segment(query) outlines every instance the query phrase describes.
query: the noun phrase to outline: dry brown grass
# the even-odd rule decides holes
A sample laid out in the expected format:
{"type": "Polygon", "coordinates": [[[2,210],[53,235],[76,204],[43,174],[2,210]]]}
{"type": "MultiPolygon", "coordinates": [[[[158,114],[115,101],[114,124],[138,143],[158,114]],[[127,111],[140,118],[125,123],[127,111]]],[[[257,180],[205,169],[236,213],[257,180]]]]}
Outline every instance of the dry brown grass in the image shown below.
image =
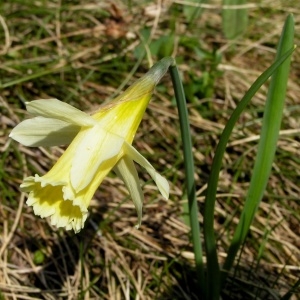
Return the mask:
{"type": "MultiPolygon", "coordinates": [[[[197,175],[197,193],[201,212],[203,208],[203,195],[216,143],[230,113],[256,78],[273,60],[277,41],[287,13],[294,12],[296,24],[296,43],[299,43],[300,6],[293,1],[265,1],[251,3],[249,28],[244,37],[234,42],[225,41],[221,32],[220,1],[211,1],[201,18],[192,28],[187,28],[180,10],[185,1],[159,1],[155,4],[133,1],[131,9],[119,0],[113,4],[84,0],[67,3],[63,1],[40,1],[30,2],[23,0],[2,4],[2,15],[0,19],[0,70],[2,86],[0,97],[0,299],[196,299],[193,264],[193,252],[188,238],[189,228],[185,223],[182,213],[186,198],[182,196],[184,176],[178,121],[176,109],[170,100],[172,96],[169,76],[163,80],[164,92],[160,88],[150,105],[135,139],[134,145],[171,181],[171,195],[168,203],[162,199],[147,176],[141,170],[140,174],[144,183],[145,201],[143,221],[140,231],[134,228],[137,219],[135,210],[121,181],[113,175],[105,180],[92,200],[89,217],[84,230],[78,235],[53,228],[48,221],[34,216],[32,210],[24,204],[26,195],[20,193],[19,187],[23,177],[36,173],[44,174],[61,154],[63,149],[28,148],[11,141],[7,136],[12,128],[27,116],[24,110],[24,101],[41,98],[58,98],[79,108],[91,111],[112,95],[119,92],[118,88],[126,78],[130,84],[134,79],[127,76],[137,61],[135,51],[141,40],[141,29],[149,27],[152,41],[170,33],[169,26],[174,25],[175,41],[173,54],[179,57],[179,67],[184,75],[193,68],[200,78],[203,72],[200,58],[179,42],[181,36],[198,37],[202,48],[210,52],[215,46],[224,56],[217,69],[224,73],[216,79],[213,97],[189,105],[197,175]]],[[[299,277],[300,269],[299,208],[300,150],[300,90],[299,86],[300,66],[299,48],[294,55],[280,140],[269,185],[240,258],[239,264],[227,287],[227,294],[230,299],[256,299],[269,299],[271,291],[286,292],[299,277]]],[[[225,158],[219,184],[218,201],[215,214],[215,229],[218,236],[220,262],[224,259],[248,186],[260,128],[261,115],[267,88],[263,87],[255,97],[234,131],[225,158]]],[[[133,77],[139,77],[157,57],[153,56],[150,47],[146,47],[147,58],[133,77]]],[[[293,299],[300,299],[299,293],[293,299]]]]}

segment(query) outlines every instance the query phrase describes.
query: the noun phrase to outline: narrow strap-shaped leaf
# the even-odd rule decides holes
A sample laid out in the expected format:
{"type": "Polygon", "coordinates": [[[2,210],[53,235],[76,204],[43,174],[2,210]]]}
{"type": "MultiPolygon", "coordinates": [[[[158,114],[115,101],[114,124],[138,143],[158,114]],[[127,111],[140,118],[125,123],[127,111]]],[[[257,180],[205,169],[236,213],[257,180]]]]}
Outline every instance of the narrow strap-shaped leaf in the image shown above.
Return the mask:
{"type": "MultiPolygon", "coordinates": [[[[279,134],[283,111],[286,94],[287,84],[290,66],[290,55],[277,70],[273,73],[267,97],[264,113],[260,140],[258,146],[258,150],[256,158],[249,188],[239,223],[235,231],[223,269],[227,272],[222,275],[222,284],[224,283],[228,272],[232,266],[236,255],[240,247],[244,242],[266,187],[270,174],[276,150],[277,142],[279,134]]],[[[294,19],[290,14],[286,21],[282,32],[277,51],[276,59],[279,60],[289,49],[293,48],[294,38],[294,19]]]]}
{"type": "Polygon", "coordinates": [[[204,230],[205,244],[207,259],[207,290],[213,292],[209,299],[218,299],[221,287],[221,281],[224,282],[225,278],[223,275],[223,277],[220,282],[220,272],[217,255],[216,243],[214,233],[214,212],[217,188],[218,184],[219,174],[221,168],[223,156],[231,133],[235,125],[241,114],[252,98],[259,89],[268,79],[292,53],[295,49],[290,47],[288,51],[277,59],[268,69],[259,76],[238,104],[236,108],[233,112],[224,129],[220,138],[220,140],[217,146],[208,183],[206,194],[204,214],[204,230]]]}

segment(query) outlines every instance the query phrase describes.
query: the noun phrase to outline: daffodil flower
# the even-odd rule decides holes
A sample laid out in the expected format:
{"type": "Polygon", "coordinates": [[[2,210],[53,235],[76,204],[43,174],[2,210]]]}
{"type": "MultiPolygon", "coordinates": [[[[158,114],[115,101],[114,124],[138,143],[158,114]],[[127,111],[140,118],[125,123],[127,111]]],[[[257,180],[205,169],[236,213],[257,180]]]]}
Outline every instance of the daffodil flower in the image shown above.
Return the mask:
{"type": "Polygon", "coordinates": [[[43,146],[54,146],[66,144],[70,144],[66,150],[49,172],[43,176],[36,175],[25,178],[21,186],[22,191],[29,193],[26,203],[33,208],[35,214],[43,217],[50,217],[51,224],[60,227],[64,227],[68,230],[72,229],[78,233],[83,227],[88,215],[88,208],[94,193],[108,173],[113,169],[124,182],[130,193],[138,215],[138,227],[141,223],[143,196],[134,162],[145,168],[155,182],[163,197],[168,199],[169,193],[169,185],[166,179],[156,172],[152,165],[132,146],[133,139],[156,85],[173,62],[171,58],[162,60],[153,66],[143,77],[138,80],[121,95],[109,103],[102,106],[96,113],[89,115],[71,106],[56,99],[37,100],[26,103],[26,109],[35,117],[22,122],[12,130],[10,137],[26,146],[34,147],[43,146]]]}

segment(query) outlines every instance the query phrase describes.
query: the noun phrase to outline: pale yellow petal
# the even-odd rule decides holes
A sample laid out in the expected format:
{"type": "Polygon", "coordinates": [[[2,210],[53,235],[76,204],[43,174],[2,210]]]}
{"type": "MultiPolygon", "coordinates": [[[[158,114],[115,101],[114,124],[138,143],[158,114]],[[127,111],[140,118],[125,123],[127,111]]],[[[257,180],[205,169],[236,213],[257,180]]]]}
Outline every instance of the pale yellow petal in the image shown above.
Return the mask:
{"type": "Polygon", "coordinates": [[[30,102],[26,102],[26,107],[28,111],[32,114],[36,116],[41,116],[47,118],[52,118],[67,122],[68,123],[80,126],[85,126],[89,127],[96,124],[95,120],[90,116],[84,112],[68,104],[63,102],[56,99],[41,99],[39,100],[35,100],[30,102]]]}
{"type": "MultiPolygon", "coordinates": [[[[100,126],[97,125],[92,128],[86,129],[84,135],[77,148],[72,163],[71,173],[70,175],[72,187],[78,192],[85,188],[92,180],[96,173],[101,172],[101,164],[105,163],[109,165],[111,170],[121,155],[121,149],[124,142],[123,138],[103,130],[100,126]]],[[[106,169],[106,164],[104,169],[106,169]]]]}
{"type": "Polygon", "coordinates": [[[153,166],[149,163],[147,159],[142,156],[134,147],[127,143],[124,143],[124,151],[126,155],[127,155],[136,162],[146,169],[149,174],[155,182],[160,192],[165,199],[169,199],[169,184],[167,180],[162,176],[158,173],[156,171],[153,166]]]}
{"type": "Polygon", "coordinates": [[[36,117],[31,119],[26,120],[17,125],[11,132],[9,136],[13,139],[26,146],[32,147],[47,146],[56,146],[68,144],[72,141],[79,131],[80,127],[60,120],[48,118],[40,117],[36,117]]]}
{"type": "Polygon", "coordinates": [[[117,174],[124,182],[129,191],[138,214],[138,221],[137,228],[141,225],[142,213],[143,200],[144,198],[141,188],[137,171],[136,170],[134,163],[132,159],[125,155],[124,157],[120,159],[114,168],[114,170],[117,174]]]}

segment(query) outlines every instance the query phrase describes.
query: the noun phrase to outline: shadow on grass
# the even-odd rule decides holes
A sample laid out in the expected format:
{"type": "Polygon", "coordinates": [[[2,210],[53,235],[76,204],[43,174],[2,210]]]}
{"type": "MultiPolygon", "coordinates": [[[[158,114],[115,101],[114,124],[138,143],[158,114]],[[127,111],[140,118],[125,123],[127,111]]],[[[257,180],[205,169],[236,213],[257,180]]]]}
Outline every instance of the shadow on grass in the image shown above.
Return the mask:
{"type": "MultiPolygon", "coordinates": [[[[98,213],[95,217],[92,213],[87,221],[84,229],[80,233],[76,234],[71,231],[59,230],[56,235],[53,232],[49,234],[40,234],[36,237],[28,237],[24,239],[19,243],[18,248],[28,256],[32,256],[32,260],[35,267],[36,272],[30,272],[24,282],[26,286],[33,287],[36,291],[27,293],[27,295],[34,298],[38,296],[41,299],[70,299],[83,299],[85,291],[82,287],[82,280],[84,272],[83,262],[89,251],[91,244],[97,235],[97,231],[90,220],[100,223],[103,219],[98,213]]],[[[45,232],[48,229],[44,228],[45,232]]]]}
{"type": "MultiPolygon", "coordinates": [[[[191,265],[180,262],[174,262],[168,270],[168,276],[172,277],[172,281],[176,280],[176,284],[172,284],[168,286],[163,287],[164,293],[157,293],[155,300],[163,299],[178,300],[184,299],[193,300],[202,299],[198,294],[198,290],[199,288],[197,284],[197,275],[194,268],[191,265]]],[[[166,285],[163,282],[162,285],[166,285]]],[[[173,262],[168,262],[171,263],[173,262]]]]}
{"type": "MultiPolygon", "coordinates": [[[[270,300],[278,300],[291,288],[287,286],[283,289],[282,285],[280,293],[278,292],[279,286],[274,285],[278,278],[273,274],[262,268],[262,269],[256,272],[254,270],[250,270],[251,266],[248,268],[237,268],[236,273],[228,276],[227,282],[222,292],[220,299],[227,300],[236,300],[240,299],[247,300],[259,299],[270,300]]],[[[199,295],[198,289],[198,285],[196,281],[197,274],[192,266],[185,264],[175,262],[168,271],[169,275],[173,277],[177,282],[177,283],[164,288],[165,292],[161,294],[157,294],[155,299],[158,300],[162,299],[179,300],[183,299],[190,300],[200,300],[205,299],[203,295],[199,295]]]]}

